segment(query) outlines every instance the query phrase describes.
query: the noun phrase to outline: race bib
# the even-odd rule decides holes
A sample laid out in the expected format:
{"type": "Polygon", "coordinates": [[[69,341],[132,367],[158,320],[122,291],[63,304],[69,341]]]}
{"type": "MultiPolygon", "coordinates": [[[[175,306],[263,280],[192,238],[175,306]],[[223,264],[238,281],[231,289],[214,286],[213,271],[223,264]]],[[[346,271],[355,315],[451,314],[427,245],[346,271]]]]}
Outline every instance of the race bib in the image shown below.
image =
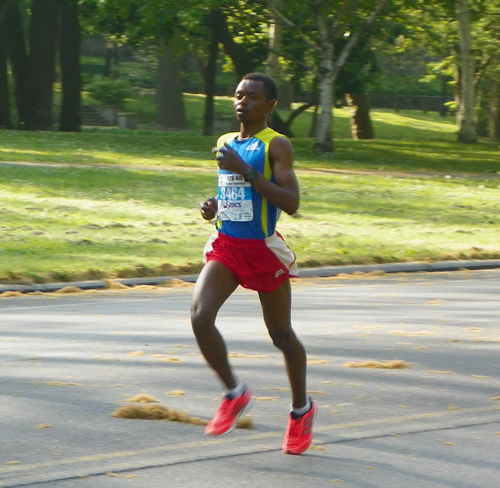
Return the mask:
{"type": "Polygon", "coordinates": [[[244,222],[253,220],[252,188],[250,183],[245,181],[243,176],[232,173],[230,174],[219,174],[218,185],[218,215],[221,220],[227,220],[235,222],[244,222]]]}

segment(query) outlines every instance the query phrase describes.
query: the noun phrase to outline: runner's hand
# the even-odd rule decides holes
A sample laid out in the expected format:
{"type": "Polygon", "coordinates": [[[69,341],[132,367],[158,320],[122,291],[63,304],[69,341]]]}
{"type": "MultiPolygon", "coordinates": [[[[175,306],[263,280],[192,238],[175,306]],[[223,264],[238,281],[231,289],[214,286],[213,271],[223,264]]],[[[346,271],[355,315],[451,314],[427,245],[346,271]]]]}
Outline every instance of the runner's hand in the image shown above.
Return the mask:
{"type": "Polygon", "coordinates": [[[218,207],[217,200],[214,196],[201,203],[200,204],[200,212],[204,220],[211,220],[216,217],[218,207]]]}
{"type": "Polygon", "coordinates": [[[219,168],[235,173],[242,175],[246,174],[245,173],[251,166],[245,162],[241,156],[232,148],[226,144],[217,151],[216,159],[219,168]]]}

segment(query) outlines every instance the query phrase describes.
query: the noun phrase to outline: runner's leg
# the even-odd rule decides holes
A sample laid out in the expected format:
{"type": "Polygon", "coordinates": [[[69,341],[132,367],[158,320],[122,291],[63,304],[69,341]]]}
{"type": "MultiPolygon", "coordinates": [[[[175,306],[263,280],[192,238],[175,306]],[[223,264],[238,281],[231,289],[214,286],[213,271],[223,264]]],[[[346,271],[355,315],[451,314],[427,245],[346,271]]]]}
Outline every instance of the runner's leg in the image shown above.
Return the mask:
{"type": "Polygon", "coordinates": [[[201,351],[207,362],[219,377],[228,390],[235,388],[237,384],[228,361],[226,346],[224,340],[215,325],[217,313],[227,299],[237,287],[238,283],[232,273],[223,265],[216,261],[209,261],[201,272],[194,288],[191,311],[192,328],[201,351]]]}
{"type": "Polygon", "coordinates": [[[306,387],[306,352],[301,342],[299,341],[292,328],[291,321],[291,289],[289,280],[287,280],[276,290],[269,293],[259,292],[264,318],[267,328],[275,346],[283,352],[285,360],[287,372],[292,390],[292,404],[293,408],[299,408],[303,407],[307,404],[306,387]]]}

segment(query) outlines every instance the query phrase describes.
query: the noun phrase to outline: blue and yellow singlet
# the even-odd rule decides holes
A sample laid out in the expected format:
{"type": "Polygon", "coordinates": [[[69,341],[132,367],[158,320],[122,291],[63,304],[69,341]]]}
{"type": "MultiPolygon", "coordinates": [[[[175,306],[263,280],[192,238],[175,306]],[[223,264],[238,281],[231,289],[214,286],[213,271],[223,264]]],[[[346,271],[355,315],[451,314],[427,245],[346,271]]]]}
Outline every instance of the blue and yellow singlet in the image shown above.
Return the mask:
{"type": "MultiPolygon", "coordinates": [[[[280,211],[276,206],[271,204],[240,175],[226,170],[219,169],[218,184],[218,213],[216,225],[218,231],[232,237],[248,239],[264,239],[274,234],[280,211]]],[[[275,182],[269,159],[269,147],[272,140],[276,137],[282,135],[270,128],[266,128],[251,138],[243,140],[237,140],[238,133],[228,133],[221,136],[216,143],[219,149],[226,143],[233,149],[250,165],[270,181],[275,182]]]]}

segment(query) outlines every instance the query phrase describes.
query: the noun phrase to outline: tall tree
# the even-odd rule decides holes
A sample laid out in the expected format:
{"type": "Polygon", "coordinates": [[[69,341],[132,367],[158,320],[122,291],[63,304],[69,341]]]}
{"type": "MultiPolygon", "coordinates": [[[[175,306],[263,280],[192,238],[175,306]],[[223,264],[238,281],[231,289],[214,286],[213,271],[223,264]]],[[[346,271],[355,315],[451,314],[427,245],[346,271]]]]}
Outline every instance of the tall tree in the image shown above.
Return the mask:
{"type": "Polygon", "coordinates": [[[151,0],[147,2],[143,2],[136,0],[103,0],[97,3],[96,15],[98,16],[97,31],[112,38],[120,43],[128,43],[137,47],[146,46],[155,48],[158,56],[156,111],[157,123],[169,127],[184,127],[186,123],[182,94],[180,57],[183,49],[184,40],[176,34],[183,29],[183,20],[179,15],[183,8],[188,11],[200,3],[193,0],[151,0]],[[175,47],[170,43],[175,37],[177,41],[175,47]]]}
{"type": "Polygon", "coordinates": [[[497,122],[500,94],[497,89],[500,79],[500,24],[498,20],[500,16],[500,0],[486,0],[488,1],[471,2],[470,9],[472,41],[475,64],[475,71],[474,76],[475,114],[477,119],[475,128],[478,135],[494,137],[495,132],[494,128],[497,122]]]}
{"type": "Polygon", "coordinates": [[[180,128],[185,127],[186,121],[183,97],[180,59],[167,43],[162,43],[159,48],[156,102],[156,119],[159,124],[165,127],[180,128]]]}
{"type": "Polygon", "coordinates": [[[470,12],[467,0],[456,0],[456,12],[459,25],[460,35],[460,55],[461,59],[460,70],[460,85],[461,97],[458,109],[458,126],[459,124],[458,139],[460,142],[469,143],[477,141],[474,119],[475,93],[474,84],[475,72],[473,46],[472,42],[470,12]]]}
{"type": "Polygon", "coordinates": [[[201,71],[204,82],[204,91],[206,96],[203,129],[203,135],[211,136],[213,132],[214,108],[214,100],[216,88],[215,84],[216,78],[217,61],[219,53],[219,38],[217,26],[217,18],[221,13],[219,9],[212,9],[207,17],[207,23],[210,29],[210,40],[208,44],[208,51],[205,63],[201,63],[201,71]]]}
{"type": "MultiPolygon", "coordinates": [[[[429,76],[441,77],[445,80],[453,75],[457,115],[458,141],[468,143],[475,142],[477,138],[477,114],[484,114],[488,103],[493,103],[492,90],[485,84],[485,80],[493,86],[494,80],[490,80],[499,68],[498,54],[500,47],[500,31],[498,20],[500,13],[500,0],[419,0],[407,9],[405,18],[408,46],[417,44],[427,50],[433,59],[429,64],[429,76]],[[479,110],[479,104],[484,106],[479,110]]],[[[486,132],[487,121],[482,120],[483,132],[486,132]]]]}
{"type": "Polygon", "coordinates": [[[49,131],[53,129],[52,107],[53,103],[53,87],[55,72],[58,19],[58,0],[33,0],[31,10],[30,36],[29,41],[30,48],[29,95],[29,108],[32,112],[32,116],[28,119],[25,129],[32,130],[49,131]]]}
{"type": "Polygon", "coordinates": [[[338,74],[354,47],[368,31],[388,0],[376,0],[364,2],[357,0],[347,0],[339,4],[322,0],[315,0],[306,5],[301,2],[299,7],[294,1],[291,12],[294,16],[289,16],[285,5],[279,10],[272,0],[268,0],[268,5],[278,19],[300,36],[317,55],[317,63],[314,70],[318,77],[319,93],[319,100],[321,111],[317,126],[315,150],[320,153],[328,153],[333,151],[332,124],[334,103],[335,83],[338,74]],[[347,38],[346,42],[339,53],[335,53],[335,41],[343,37],[347,38]],[[307,22],[310,17],[314,20],[315,29],[311,32],[311,28],[303,19],[307,22]],[[310,16],[303,13],[305,7],[310,11],[310,16]]]}
{"type": "MultiPolygon", "coordinates": [[[[18,127],[24,129],[29,116],[28,89],[28,73],[29,71],[28,58],[26,51],[26,43],[22,17],[19,3],[13,0],[2,0],[0,11],[0,27],[2,33],[8,60],[11,68],[18,119],[18,127]]],[[[10,107],[7,101],[4,101],[4,108],[10,107]]]]}
{"type": "Polygon", "coordinates": [[[490,117],[488,130],[490,138],[494,140],[500,140],[500,80],[495,80],[494,83],[492,93],[492,100],[490,108],[490,117]]]}
{"type": "Polygon", "coordinates": [[[4,11],[5,13],[8,8],[3,1],[0,5],[0,129],[12,129],[10,111],[9,85],[7,67],[8,44],[7,37],[7,32],[3,24],[4,24],[3,20],[5,17],[4,11]]]}
{"type": "MultiPolygon", "coordinates": [[[[282,44],[283,24],[276,19],[272,14],[269,25],[269,51],[266,63],[266,73],[278,81],[281,75],[279,64],[280,59],[278,54],[282,48],[282,44]]],[[[276,8],[280,8],[282,4],[282,0],[272,0],[272,1],[276,8]]]]}
{"type": "MultiPolygon", "coordinates": [[[[116,38],[139,45],[164,44],[168,46],[172,54],[179,54],[181,44],[198,58],[207,94],[204,121],[204,134],[210,134],[214,109],[213,99],[215,91],[215,69],[220,46],[222,46],[233,64],[238,78],[263,65],[267,52],[265,44],[259,37],[262,33],[262,23],[254,14],[255,9],[262,13],[264,9],[261,2],[210,0],[151,0],[147,2],[140,2],[136,0],[103,0],[97,4],[101,19],[98,31],[112,35],[116,38]],[[175,39],[175,46],[170,45],[175,39]]],[[[173,90],[179,90],[175,97],[182,96],[180,84],[164,76],[165,89],[158,85],[159,92],[165,93],[169,96],[160,99],[166,101],[173,96],[173,90]]],[[[177,110],[166,119],[171,124],[175,116],[183,113],[177,110]]],[[[165,75],[174,72],[170,69],[165,71],[165,75]]],[[[90,3],[95,0],[85,0],[90,3]]]]}

